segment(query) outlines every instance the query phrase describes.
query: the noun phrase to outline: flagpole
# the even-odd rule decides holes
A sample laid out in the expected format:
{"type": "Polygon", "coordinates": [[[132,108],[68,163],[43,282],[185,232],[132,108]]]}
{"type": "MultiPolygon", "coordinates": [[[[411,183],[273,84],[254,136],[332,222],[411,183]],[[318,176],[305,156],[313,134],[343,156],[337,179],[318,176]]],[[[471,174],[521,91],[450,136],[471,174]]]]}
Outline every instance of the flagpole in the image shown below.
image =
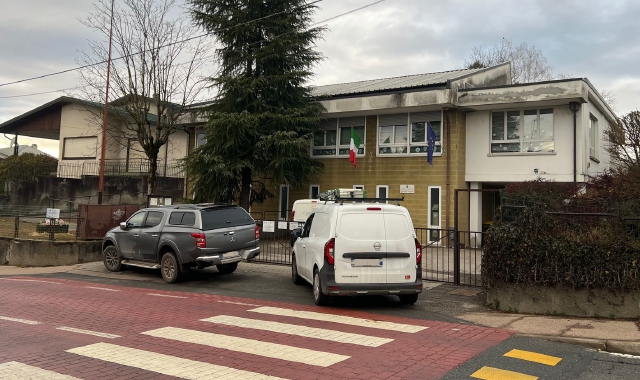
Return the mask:
{"type": "Polygon", "coordinates": [[[98,204],[102,204],[103,198],[104,172],[105,160],[106,140],[108,113],[108,106],[110,78],[111,55],[112,49],[112,36],[113,24],[114,4],[115,0],[111,0],[111,15],[109,37],[109,43],[107,65],[106,90],[105,91],[105,100],[103,116],[102,141],[101,146],[100,167],[98,193],[98,204]]]}

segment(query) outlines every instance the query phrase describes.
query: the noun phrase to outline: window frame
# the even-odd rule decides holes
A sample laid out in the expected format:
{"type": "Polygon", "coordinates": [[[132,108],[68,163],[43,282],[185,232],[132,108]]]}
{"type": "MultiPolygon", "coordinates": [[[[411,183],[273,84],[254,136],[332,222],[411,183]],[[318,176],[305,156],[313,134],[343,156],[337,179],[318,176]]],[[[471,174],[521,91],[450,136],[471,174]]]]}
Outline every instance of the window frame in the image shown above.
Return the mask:
{"type": "MultiPolygon", "coordinates": [[[[442,142],[444,137],[443,122],[443,114],[441,109],[440,112],[439,120],[428,118],[424,121],[418,122],[412,122],[411,114],[420,114],[424,112],[415,112],[401,113],[406,115],[406,121],[405,125],[407,133],[405,144],[395,144],[397,143],[384,144],[380,142],[380,132],[382,127],[389,127],[392,125],[387,125],[381,126],[380,122],[382,114],[377,115],[376,140],[376,157],[419,157],[428,155],[428,134],[427,123],[432,124],[432,129],[435,122],[439,123],[438,129],[440,138],[436,141],[433,156],[442,156],[442,142]],[[413,128],[415,123],[425,123],[425,134],[424,143],[412,143],[413,128]],[[388,148],[392,149],[397,148],[403,148],[404,152],[399,152],[381,153],[381,149],[388,148]],[[411,146],[424,146],[424,151],[420,152],[411,152],[411,146]]],[[[396,133],[396,127],[400,125],[393,125],[393,136],[395,141],[396,133]]]]}
{"type": "MultiPolygon", "coordinates": [[[[352,119],[352,117],[347,118],[333,118],[325,119],[329,122],[330,126],[320,126],[319,130],[323,133],[323,141],[324,145],[315,145],[315,136],[311,143],[310,152],[310,157],[315,158],[348,158],[349,156],[350,143],[345,144],[341,144],[340,137],[341,139],[341,130],[348,128],[350,131],[351,126],[340,126],[340,119],[352,119]],[[335,145],[327,145],[327,131],[335,131],[335,145]],[[333,154],[321,155],[315,155],[313,150],[334,150],[333,154]],[[340,154],[340,150],[347,150],[344,154],[340,154]]],[[[361,138],[362,142],[355,157],[364,157],[366,154],[366,148],[365,144],[366,138],[366,116],[362,116],[363,122],[362,126],[356,126],[356,128],[362,127],[363,135],[361,138]]]]}
{"type": "MultiPolygon", "coordinates": [[[[382,198],[380,195],[380,189],[384,188],[386,192],[386,194],[385,198],[389,198],[389,185],[376,185],[376,198],[382,198]]],[[[388,203],[388,201],[383,201],[385,202],[380,201],[380,203],[388,203]]]]}
{"type": "Polygon", "coordinates": [[[289,212],[288,206],[290,199],[290,189],[289,185],[283,184],[280,185],[279,196],[279,201],[278,214],[279,220],[287,220],[288,218],[288,210],[289,212]],[[285,209],[283,211],[283,189],[286,188],[286,204],[284,204],[285,209]]]}
{"type": "Polygon", "coordinates": [[[318,199],[318,197],[320,193],[320,185],[316,184],[311,184],[309,187],[309,199],[318,199]],[[313,193],[313,189],[316,188],[317,188],[316,194],[318,195],[314,198],[313,193]]]}
{"type": "Polygon", "coordinates": [[[599,163],[598,156],[598,144],[599,126],[598,119],[590,112],[589,133],[589,157],[591,160],[599,163]]]}
{"type": "Polygon", "coordinates": [[[442,227],[442,186],[428,186],[428,212],[427,217],[428,215],[427,225],[429,229],[437,229],[437,231],[428,231],[428,242],[434,242],[439,241],[441,237],[440,235],[442,227]],[[438,209],[438,223],[436,224],[433,223],[432,197],[432,189],[438,189],[438,197],[437,201],[438,209]]]}
{"type": "Polygon", "coordinates": [[[556,148],[555,139],[556,135],[555,131],[556,111],[554,106],[549,107],[527,108],[496,110],[489,110],[489,156],[522,155],[547,155],[556,153],[555,148],[556,148]],[[525,120],[528,112],[536,111],[536,123],[534,128],[532,134],[537,133],[537,137],[531,136],[531,138],[525,137],[525,120]],[[551,128],[551,138],[541,138],[539,135],[541,131],[541,115],[551,115],[552,121],[551,128]],[[552,151],[523,151],[524,144],[533,143],[546,143],[553,143],[552,151]],[[517,130],[518,138],[509,138],[509,114],[518,112],[518,128],[517,130]],[[502,139],[494,139],[494,114],[501,113],[503,118],[502,139]],[[494,151],[494,144],[518,144],[518,150],[514,151],[510,150],[506,151],[494,151]],[[543,113],[541,111],[548,111],[552,111],[543,113]]]}
{"type": "Polygon", "coordinates": [[[98,136],[97,135],[93,136],[71,136],[63,138],[62,159],[60,160],[87,160],[96,159],[99,146],[98,145],[98,136]],[[80,155],[81,156],[73,155],[67,155],[69,148],[67,146],[67,142],[71,143],[75,141],[79,141],[81,140],[90,141],[90,143],[93,142],[94,146],[93,147],[89,146],[86,148],[90,151],[93,150],[93,155],[86,156],[80,155]]]}

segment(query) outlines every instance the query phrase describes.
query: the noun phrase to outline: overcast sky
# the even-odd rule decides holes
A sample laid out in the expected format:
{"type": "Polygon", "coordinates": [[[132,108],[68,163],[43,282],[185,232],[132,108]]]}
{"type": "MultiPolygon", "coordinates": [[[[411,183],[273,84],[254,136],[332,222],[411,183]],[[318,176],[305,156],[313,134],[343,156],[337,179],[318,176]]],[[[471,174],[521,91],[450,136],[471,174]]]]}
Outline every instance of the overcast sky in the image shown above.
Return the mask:
{"type": "MultiPolygon", "coordinates": [[[[475,45],[490,48],[503,38],[510,39],[516,44],[525,42],[540,49],[553,67],[555,73],[588,78],[597,88],[610,91],[617,99],[617,113],[624,114],[640,108],[640,0],[480,0],[387,0],[371,7],[328,22],[329,29],[317,48],[326,58],[317,68],[313,84],[319,85],[459,69],[475,45]]],[[[74,68],[79,51],[88,51],[87,39],[92,37],[81,21],[93,7],[93,0],[0,0],[2,10],[0,28],[0,84],[74,68]]],[[[8,86],[0,86],[0,122],[4,122],[60,96],[63,92],[18,97],[14,96],[73,88],[79,83],[76,72],[65,74],[8,86]]],[[[375,0],[322,0],[315,19],[320,21],[375,2],[375,0]]],[[[53,155],[58,156],[58,141],[23,138],[18,141],[22,144],[38,143],[39,148],[53,155]]],[[[9,140],[0,135],[0,147],[8,145],[9,140]]]]}

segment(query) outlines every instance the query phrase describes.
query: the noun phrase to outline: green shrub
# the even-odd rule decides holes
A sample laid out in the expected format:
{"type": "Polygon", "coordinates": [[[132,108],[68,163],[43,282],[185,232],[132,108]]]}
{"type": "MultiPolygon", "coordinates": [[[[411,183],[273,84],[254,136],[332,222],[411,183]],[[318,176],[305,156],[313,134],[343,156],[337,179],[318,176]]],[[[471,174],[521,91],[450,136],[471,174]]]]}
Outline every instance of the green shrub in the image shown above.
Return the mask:
{"type": "Polygon", "coordinates": [[[546,285],[560,285],[578,288],[590,288],[603,287],[627,290],[640,290],[640,234],[638,228],[638,221],[625,219],[631,211],[639,210],[640,198],[634,198],[636,189],[624,187],[625,194],[613,194],[616,190],[615,184],[620,182],[619,174],[607,173],[605,178],[596,178],[590,183],[585,192],[574,186],[543,181],[536,181],[505,188],[503,196],[503,204],[485,238],[482,265],[482,275],[485,286],[500,282],[546,285]]]}

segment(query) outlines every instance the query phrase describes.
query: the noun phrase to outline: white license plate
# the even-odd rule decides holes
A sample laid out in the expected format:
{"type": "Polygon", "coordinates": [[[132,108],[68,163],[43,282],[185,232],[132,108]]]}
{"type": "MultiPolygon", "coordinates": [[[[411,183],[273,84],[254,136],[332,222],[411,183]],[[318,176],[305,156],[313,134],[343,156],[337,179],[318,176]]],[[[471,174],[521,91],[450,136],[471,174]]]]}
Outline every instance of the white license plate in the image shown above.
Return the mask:
{"type": "Polygon", "coordinates": [[[236,257],[240,254],[236,251],[232,252],[229,252],[222,255],[222,258],[229,258],[236,257]]]}
{"type": "Polygon", "coordinates": [[[382,267],[383,263],[381,259],[351,259],[351,266],[354,267],[382,267]]]}

